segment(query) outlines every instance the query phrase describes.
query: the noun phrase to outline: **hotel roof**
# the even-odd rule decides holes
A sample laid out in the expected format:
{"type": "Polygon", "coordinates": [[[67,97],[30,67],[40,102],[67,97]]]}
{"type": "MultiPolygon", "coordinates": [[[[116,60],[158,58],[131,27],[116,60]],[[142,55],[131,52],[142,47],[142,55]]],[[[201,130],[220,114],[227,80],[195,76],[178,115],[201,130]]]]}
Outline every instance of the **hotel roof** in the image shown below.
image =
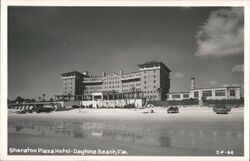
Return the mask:
{"type": "Polygon", "coordinates": [[[151,61],[147,62],[143,64],[139,64],[138,67],[142,68],[146,67],[146,68],[150,67],[159,66],[163,68],[169,72],[171,72],[171,71],[164,63],[155,61],[151,61]]]}
{"type": "Polygon", "coordinates": [[[227,86],[225,87],[212,87],[200,88],[190,89],[190,91],[199,90],[203,90],[203,89],[207,90],[212,89],[227,88],[240,88],[240,86],[227,86]]]}
{"type": "Polygon", "coordinates": [[[73,72],[69,72],[60,74],[60,75],[64,76],[68,76],[75,75],[82,76],[84,75],[80,72],[76,71],[71,71],[73,72]]]}

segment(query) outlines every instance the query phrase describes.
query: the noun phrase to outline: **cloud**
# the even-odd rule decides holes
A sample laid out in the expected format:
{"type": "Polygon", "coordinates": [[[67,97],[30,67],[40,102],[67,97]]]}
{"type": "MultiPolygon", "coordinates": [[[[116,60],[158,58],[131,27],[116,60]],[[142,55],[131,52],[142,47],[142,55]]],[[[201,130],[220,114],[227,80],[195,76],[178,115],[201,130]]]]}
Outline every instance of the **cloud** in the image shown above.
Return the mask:
{"type": "Polygon", "coordinates": [[[229,87],[231,85],[227,84],[223,84],[222,86],[225,87],[229,87]]]}
{"type": "Polygon", "coordinates": [[[232,84],[232,86],[237,86],[241,87],[241,85],[239,84],[232,84]]]}
{"type": "Polygon", "coordinates": [[[239,64],[241,65],[236,65],[232,68],[232,72],[244,72],[244,64],[239,64]]]}
{"type": "Polygon", "coordinates": [[[202,57],[218,57],[232,55],[242,54],[244,50],[244,12],[243,8],[238,7],[234,7],[229,9],[221,9],[211,12],[206,22],[197,30],[196,35],[196,39],[198,47],[195,55],[202,57]]]}
{"type": "Polygon", "coordinates": [[[208,83],[211,85],[218,85],[219,83],[217,81],[213,80],[208,83]]]}
{"type": "Polygon", "coordinates": [[[183,75],[185,74],[181,73],[178,72],[174,74],[173,77],[174,78],[181,78],[185,76],[183,75]]]}
{"type": "Polygon", "coordinates": [[[232,87],[230,86],[235,87],[241,87],[242,88],[243,87],[244,89],[244,86],[239,84],[233,83],[235,84],[224,84],[221,86],[226,87],[232,87]]]}

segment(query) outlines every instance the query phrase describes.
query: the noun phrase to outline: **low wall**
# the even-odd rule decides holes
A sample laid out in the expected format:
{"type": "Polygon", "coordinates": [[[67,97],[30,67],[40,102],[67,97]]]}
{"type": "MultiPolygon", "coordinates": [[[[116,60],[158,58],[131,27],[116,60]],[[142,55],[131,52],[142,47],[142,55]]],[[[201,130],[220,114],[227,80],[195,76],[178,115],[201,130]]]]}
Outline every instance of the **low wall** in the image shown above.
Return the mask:
{"type": "Polygon", "coordinates": [[[126,105],[131,104],[135,104],[135,107],[138,108],[142,107],[144,103],[144,100],[142,99],[120,99],[118,100],[99,100],[95,101],[91,100],[85,101],[71,101],[59,102],[62,106],[68,108],[73,106],[74,105],[81,106],[79,105],[86,107],[100,108],[102,107],[107,108],[124,107],[126,105]]]}

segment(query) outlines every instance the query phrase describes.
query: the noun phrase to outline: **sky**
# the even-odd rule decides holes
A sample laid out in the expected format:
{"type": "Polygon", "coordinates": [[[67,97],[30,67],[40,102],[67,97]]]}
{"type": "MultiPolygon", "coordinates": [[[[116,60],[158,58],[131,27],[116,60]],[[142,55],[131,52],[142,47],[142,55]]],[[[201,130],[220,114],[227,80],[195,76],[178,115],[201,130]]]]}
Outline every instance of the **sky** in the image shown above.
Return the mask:
{"type": "Polygon", "coordinates": [[[195,77],[196,85],[197,88],[207,87],[238,86],[244,87],[244,13],[243,8],[217,7],[23,7],[12,7],[8,7],[8,98],[14,99],[18,96],[37,99],[45,93],[47,99],[52,98],[57,94],[62,94],[62,82],[59,74],[76,70],[81,72],[86,71],[93,75],[101,75],[103,71],[108,72],[113,71],[117,72],[122,69],[125,73],[139,70],[137,65],[150,61],[162,61],[171,71],[170,92],[189,91],[191,77],[195,77]]]}

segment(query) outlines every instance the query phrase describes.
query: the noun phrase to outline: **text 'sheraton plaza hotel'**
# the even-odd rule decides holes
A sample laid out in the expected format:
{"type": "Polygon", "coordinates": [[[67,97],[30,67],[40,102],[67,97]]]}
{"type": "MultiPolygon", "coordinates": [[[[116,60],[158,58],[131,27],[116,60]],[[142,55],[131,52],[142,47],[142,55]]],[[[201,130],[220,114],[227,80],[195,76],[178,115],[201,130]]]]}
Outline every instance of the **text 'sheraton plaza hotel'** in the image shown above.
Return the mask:
{"type": "Polygon", "coordinates": [[[169,93],[170,85],[170,74],[171,70],[164,64],[165,63],[153,61],[138,65],[139,71],[128,73],[123,73],[122,69],[119,73],[113,72],[106,73],[104,71],[101,76],[93,76],[86,72],[81,73],[77,71],[69,72],[61,74],[63,82],[63,96],[70,95],[76,100],[80,100],[78,96],[80,96],[81,100],[91,99],[93,94],[94,93],[99,92],[110,95],[115,94],[121,94],[123,98],[136,98],[134,97],[146,98],[146,100],[171,100],[196,99],[201,100],[204,96],[207,99],[216,100],[227,99],[240,99],[240,87],[233,86],[227,87],[205,88],[195,88],[195,80],[193,77],[191,80],[191,87],[189,92],[181,92],[169,93]]]}

